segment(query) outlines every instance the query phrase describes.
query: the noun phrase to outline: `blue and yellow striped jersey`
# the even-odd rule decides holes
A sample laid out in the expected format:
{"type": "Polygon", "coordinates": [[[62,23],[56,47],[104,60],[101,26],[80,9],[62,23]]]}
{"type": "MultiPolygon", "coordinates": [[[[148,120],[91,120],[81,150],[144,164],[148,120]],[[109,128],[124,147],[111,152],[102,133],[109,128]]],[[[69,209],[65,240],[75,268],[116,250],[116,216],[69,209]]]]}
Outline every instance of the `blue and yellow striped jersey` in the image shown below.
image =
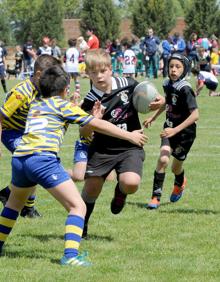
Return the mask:
{"type": "Polygon", "coordinates": [[[24,131],[25,129],[26,118],[27,116],[30,104],[37,95],[38,91],[35,86],[30,79],[25,79],[27,80],[23,81],[18,84],[13,88],[11,90],[8,94],[4,103],[1,107],[0,109],[0,113],[4,116],[4,120],[2,122],[2,128],[3,130],[12,129],[20,131],[24,131]]]}
{"type": "Polygon", "coordinates": [[[27,117],[26,126],[25,132],[20,143],[16,149],[14,156],[22,156],[37,153],[47,152],[51,152],[58,153],[68,126],[70,123],[74,123],[83,126],[92,120],[94,117],[85,112],[80,108],[67,101],[64,100],[57,96],[45,99],[42,98],[36,99],[31,103],[29,112],[27,117]]]}

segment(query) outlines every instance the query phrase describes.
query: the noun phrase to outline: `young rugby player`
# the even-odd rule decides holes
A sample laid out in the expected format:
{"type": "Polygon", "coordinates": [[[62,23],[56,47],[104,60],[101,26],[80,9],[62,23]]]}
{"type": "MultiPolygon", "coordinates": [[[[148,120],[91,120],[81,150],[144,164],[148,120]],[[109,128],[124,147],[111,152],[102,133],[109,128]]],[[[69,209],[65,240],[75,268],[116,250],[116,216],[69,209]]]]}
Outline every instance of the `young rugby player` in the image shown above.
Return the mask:
{"type": "MultiPolygon", "coordinates": [[[[0,108],[0,127],[2,127],[1,141],[10,152],[13,153],[20,141],[25,129],[25,125],[26,119],[30,104],[39,94],[39,79],[42,71],[51,66],[56,65],[61,63],[57,59],[49,55],[40,55],[37,59],[34,66],[34,74],[32,78],[24,80],[11,89],[6,98],[6,100],[0,108]]],[[[35,194],[32,194],[29,198],[27,202],[21,212],[21,216],[26,217],[34,218],[40,216],[40,215],[34,206],[35,200],[35,194]]],[[[10,192],[9,186],[0,191],[0,201],[4,204],[7,202],[10,192]]]]}
{"type": "MultiPolygon", "coordinates": [[[[137,146],[126,141],[113,137],[109,137],[99,133],[95,133],[92,141],[89,147],[88,160],[86,174],[85,184],[82,192],[82,196],[87,206],[87,211],[85,219],[85,224],[83,236],[86,237],[87,233],[89,219],[107,176],[113,169],[116,171],[118,181],[115,190],[115,194],[111,203],[111,211],[114,215],[120,213],[124,206],[127,194],[132,194],[136,192],[140,183],[141,179],[143,163],[145,156],[143,148],[137,146]]],[[[139,120],[137,111],[134,108],[132,101],[133,91],[138,82],[131,78],[119,77],[112,77],[111,58],[105,50],[101,49],[87,51],[85,60],[87,73],[92,82],[92,87],[90,91],[83,102],[82,107],[85,111],[91,111],[94,104],[94,100],[100,100],[104,109],[102,119],[106,120],[127,132],[141,129],[141,125],[139,120]]],[[[158,96],[158,100],[155,104],[157,109],[163,100],[163,97],[158,96]]],[[[85,133],[89,135],[90,131],[85,133]]]]}
{"type": "Polygon", "coordinates": [[[148,205],[148,209],[155,209],[159,207],[162,194],[162,190],[165,177],[165,171],[170,159],[171,154],[173,156],[172,171],[175,176],[174,183],[174,187],[170,197],[170,202],[175,202],[180,199],[184,190],[186,183],[186,179],[184,176],[183,164],[194,141],[196,136],[196,121],[198,120],[199,116],[195,95],[191,86],[185,79],[190,65],[189,60],[184,56],[175,52],[170,58],[168,62],[169,79],[165,80],[163,87],[164,89],[166,101],[163,108],[162,107],[151,117],[144,121],[145,128],[147,127],[166,109],[166,120],[164,124],[164,128],[160,135],[161,139],[160,157],[159,157],[154,175],[152,199],[148,205]]]}
{"type": "MultiPolygon", "coordinates": [[[[92,131],[97,130],[98,132],[126,140],[138,146],[142,147],[148,138],[140,130],[131,132],[125,131],[114,125],[106,121],[95,118],[70,102],[64,100],[67,94],[68,76],[60,66],[54,66],[45,70],[40,79],[40,83],[41,97],[37,98],[31,103],[27,118],[25,132],[13,155],[12,162],[12,189],[8,200],[0,216],[0,254],[7,238],[12,229],[21,210],[26,200],[34,188],[36,184],[40,184],[57,200],[61,203],[68,213],[65,225],[65,244],[64,255],[61,260],[61,265],[71,265],[88,266],[89,263],[84,256],[78,254],[79,247],[83,230],[86,207],[74,183],[70,178],[68,174],[60,163],[60,160],[57,155],[59,151],[66,130],[69,124],[78,124],[87,131],[92,131]]],[[[97,112],[101,106],[97,104],[97,112]]]]}

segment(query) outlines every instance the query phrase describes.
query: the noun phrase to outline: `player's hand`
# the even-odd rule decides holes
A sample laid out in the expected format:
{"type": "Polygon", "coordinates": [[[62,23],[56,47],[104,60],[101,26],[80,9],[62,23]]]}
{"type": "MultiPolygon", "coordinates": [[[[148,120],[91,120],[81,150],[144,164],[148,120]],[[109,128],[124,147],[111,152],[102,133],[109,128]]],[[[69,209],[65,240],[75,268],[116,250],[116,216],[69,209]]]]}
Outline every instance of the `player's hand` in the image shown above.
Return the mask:
{"type": "Polygon", "coordinates": [[[100,101],[96,101],[94,104],[93,108],[92,109],[91,114],[95,117],[99,119],[103,119],[102,118],[104,114],[105,108],[101,103],[100,101]]]}
{"type": "Polygon", "coordinates": [[[165,137],[169,138],[173,136],[177,133],[175,129],[176,128],[166,128],[161,132],[160,137],[165,137]]]}
{"type": "Polygon", "coordinates": [[[141,147],[143,147],[146,142],[147,144],[147,142],[149,138],[144,134],[143,129],[139,129],[141,130],[135,130],[131,132],[131,143],[132,143],[141,147]]]}
{"type": "Polygon", "coordinates": [[[149,104],[149,106],[150,110],[154,111],[158,109],[165,104],[165,98],[163,96],[159,95],[158,95],[154,101],[149,104]]]}
{"type": "Polygon", "coordinates": [[[145,128],[149,128],[154,120],[154,118],[152,117],[147,118],[146,120],[144,120],[143,124],[145,128]]]}

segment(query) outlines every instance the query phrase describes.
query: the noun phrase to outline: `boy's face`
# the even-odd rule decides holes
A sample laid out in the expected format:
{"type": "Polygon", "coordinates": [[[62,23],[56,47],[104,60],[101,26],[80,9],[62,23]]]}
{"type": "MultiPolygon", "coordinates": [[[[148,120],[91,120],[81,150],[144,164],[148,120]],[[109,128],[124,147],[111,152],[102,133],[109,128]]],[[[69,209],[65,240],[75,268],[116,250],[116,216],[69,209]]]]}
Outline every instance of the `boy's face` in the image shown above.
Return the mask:
{"type": "Polygon", "coordinates": [[[106,92],[109,90],[111,91],[111,83],[112,71],[111,67],[107,66],[102,66],[102,67],[92,70],[88,70],[87,72],[89,76],[92,81],[93,85],[99,90],[106,92]]]}
{"type": "Polygon", "coordinates": [[[181,61],[174,59],[172,59],[169,64],[169,75],[172,81],[174,81],[178,80],[181,75],[183,74],[184,68],[184,67],[181,61]]]}

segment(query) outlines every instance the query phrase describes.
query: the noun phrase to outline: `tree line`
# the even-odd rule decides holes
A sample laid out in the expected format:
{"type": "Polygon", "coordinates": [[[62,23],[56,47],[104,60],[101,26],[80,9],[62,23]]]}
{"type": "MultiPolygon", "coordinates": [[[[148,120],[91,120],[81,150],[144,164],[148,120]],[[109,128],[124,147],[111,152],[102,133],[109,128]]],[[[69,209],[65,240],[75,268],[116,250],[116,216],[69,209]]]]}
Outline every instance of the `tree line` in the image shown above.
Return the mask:
{"type": "Polygon", "coordinates": [[[81,28],[83,36],[87,27],[92,27],[95,31],[101,42],[103,43],[108,39],[112,40],[120,36],[120,32],[119,28],[121,19],[124,17],[130,18],[132,22],[132,33],[139,37],[144,36],[147,27],[152,27],[160,38],[165,38],[174,25],[177,17],[184,16],[187,26],[184,37],[188,38],[191,33],[195,32],[200,35],[209,35],[214,34],[219,37],[220,35],[220,14],[219,1],[213,0],[116,0],[54,0],[30,0],[2,0],[0,3],[0,40],[7,45],[25,42],[29,36],[37,46],[41,43],[42,35],[57,39],[61,46],[64,44],[64,34],[62,22],[64,18],[80,18],[81,28]]]}

